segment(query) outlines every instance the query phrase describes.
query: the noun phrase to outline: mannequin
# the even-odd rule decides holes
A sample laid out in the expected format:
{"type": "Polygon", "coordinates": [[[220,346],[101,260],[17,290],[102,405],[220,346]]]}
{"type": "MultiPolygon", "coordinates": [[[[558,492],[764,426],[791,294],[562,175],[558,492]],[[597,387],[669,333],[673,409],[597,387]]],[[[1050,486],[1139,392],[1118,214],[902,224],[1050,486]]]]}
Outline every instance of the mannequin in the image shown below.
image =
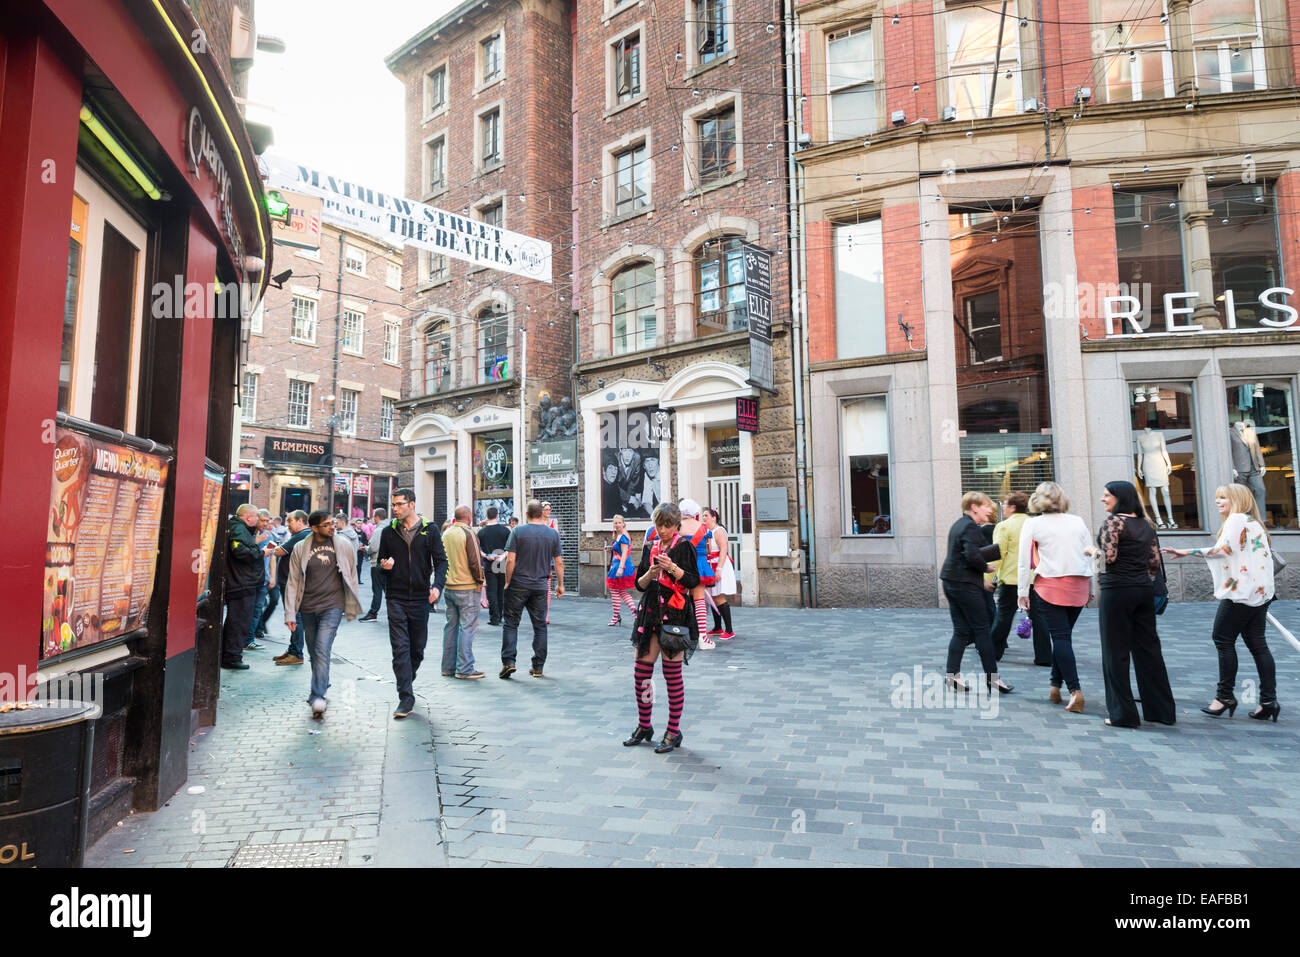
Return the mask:
{"type": "Polygon", "coordinates": [[[1261,519],[1265,518],[1265,489],[1263,476],[1266,471],[1261,447],[1252,421],[1248,419],[1233,423],[1229,435],[1234,480],[1250,489],[1256,501],[1261,519]]]}
{"type": "Polygon", "coordinates": [[[1148,424],[1136,437],[1138,449],[1136,473],[1148,489],[1148,500],[1158,529],[1177,529],[1178,525],[1173,518],[1171,499],[1169,488],[1169,476],[1172,466],[1163,433],[1152,430],[1148,424]],[[1157,491],[1161,493],[1168,518],[1167,524],[1162,516],[1156,500],[1157,491]]]}

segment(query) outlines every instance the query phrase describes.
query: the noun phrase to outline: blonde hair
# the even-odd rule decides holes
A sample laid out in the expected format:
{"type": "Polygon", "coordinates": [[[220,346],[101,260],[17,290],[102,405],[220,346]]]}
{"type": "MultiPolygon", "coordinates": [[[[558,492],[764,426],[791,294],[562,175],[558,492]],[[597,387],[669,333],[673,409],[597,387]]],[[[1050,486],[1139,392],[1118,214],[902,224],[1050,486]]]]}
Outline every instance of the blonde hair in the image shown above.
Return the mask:
{"type": "Polygon", "coordinates": [[[623,515],[619,514],[615,514],[611,520],[611,524],[623,523],[626,527],[626,521],[623,515]]]}
{"type": "Polygon", "coordinates": [[[964,514],[976,505],[987,504],[992,505],[992,500],[986,493],[978,491],[971,491],[964,494],[961,500],[961,510],[964,514]]]}
{"type": "MultiPolygon", "coordinates": [[[[1248,520],[1257,521],[1263,529],[1264,525],[1253,492],[1247,487],[1238,483],[1233,483],[1217,487],[1215,494],[1216,498],[1223,497],[1228,499],[1230,504],[1230,515],[1240,513],[1246,515],[1248,520]]],[[[1265,541],[1271,543],[1265,528],[1265,541]]],[[[1222,536],[1222,524],[1218,535],[1222,536]]]]}
{"type": "Polygon", "coordinates": [[[1070,502],[1063,488],[1055,482],[1043,482],[1036,487],[1029,500],[1029,510],[1033,514],[1068,513],[1070,508],[1070,502]]]}

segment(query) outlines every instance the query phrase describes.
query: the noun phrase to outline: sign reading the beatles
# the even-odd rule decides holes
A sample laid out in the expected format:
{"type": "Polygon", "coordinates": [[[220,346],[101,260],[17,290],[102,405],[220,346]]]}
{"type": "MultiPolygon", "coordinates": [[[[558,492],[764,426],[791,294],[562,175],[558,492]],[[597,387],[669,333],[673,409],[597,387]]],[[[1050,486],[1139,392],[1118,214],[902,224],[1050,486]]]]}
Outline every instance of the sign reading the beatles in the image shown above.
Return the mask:
{"type": "Polygon", "coordinates": [[[44,659],[126,634],[143,626],[153,591],[168,464],[165,458],[101,441],[61,428],[56,433],[44,576],[44,597],[40,659],[44,659]]]}
{"type": "Polygon", "coordinates": [[[303,165],[264,156],[269,172],[266,185],[319,197],[323,200],[323,215],[326,220],[380,237],[400,248],[408,244],[459,260],[547,283],[552,281],[552,244],[409,199],[393,196],[303,165]]]}
{"type": "Polygon", "coordinates": [[[322,467],[328,464],[332,448],[332,442],[313,439],[304,439],[293,437],[284,437],[266,436],[263,457],[264,463],[304,465],[322,467]]]}
{"type": "Polygon", "coordinates": [[[769,391],[774,391],[772,344],[772,304],[771,253],[748,242],[742,244],[744,252],[745,280],[745,291],[749,324],[750,358],[750,383],[769,391]]]}
{"type": "Polygon", "coordinates": [[[552,440],[532,443],[529,448],[529,473],[550,472],[575,472],[577,455],[576,440],[552,440]]]}

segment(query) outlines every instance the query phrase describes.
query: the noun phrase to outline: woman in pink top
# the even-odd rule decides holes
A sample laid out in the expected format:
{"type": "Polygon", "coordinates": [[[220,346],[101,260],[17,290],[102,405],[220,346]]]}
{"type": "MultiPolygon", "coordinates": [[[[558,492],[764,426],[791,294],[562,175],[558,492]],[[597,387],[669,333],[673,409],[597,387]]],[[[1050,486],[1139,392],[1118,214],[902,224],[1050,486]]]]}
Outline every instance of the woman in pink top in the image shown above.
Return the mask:
{"type": "Polygon", "coordinates": [[[1061,703],[1060,689],[1063,679],[1070,693],[1066,710],[1080,714],[1085,708],[1072,645],[1072,628],[1090,597],[1094,566],[1091,557],[1096,551],[1089,530],[1081,518],[1068,512],[1069,500],[1061,486],[1053,482],[1044,482],[1037,487],[1030,499],[1029,510],[1032,516],[1022,526],[1019,547],[1018,606],[1028,612],[1030,584],[1040,600],[1041,614],[1050,632],[1052,647],[1052,670],[1049,701],[1061,703]]]}

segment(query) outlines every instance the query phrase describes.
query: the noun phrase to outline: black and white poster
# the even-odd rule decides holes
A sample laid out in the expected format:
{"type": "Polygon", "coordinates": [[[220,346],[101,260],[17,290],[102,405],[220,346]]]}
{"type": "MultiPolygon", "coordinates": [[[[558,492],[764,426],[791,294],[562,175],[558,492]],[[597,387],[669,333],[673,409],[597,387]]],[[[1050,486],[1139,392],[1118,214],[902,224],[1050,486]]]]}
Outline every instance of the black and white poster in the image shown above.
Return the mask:
{"type": "Polygon", "coordinates": [[[601,413],[601,520],[610,521],[614,515],[621,514],[627,520],[648,520],[663,497],[664,479],[660,466],[660,437],[663,421],[657,408],[649,407],[637,409],[621,409],[601,413]]]}

